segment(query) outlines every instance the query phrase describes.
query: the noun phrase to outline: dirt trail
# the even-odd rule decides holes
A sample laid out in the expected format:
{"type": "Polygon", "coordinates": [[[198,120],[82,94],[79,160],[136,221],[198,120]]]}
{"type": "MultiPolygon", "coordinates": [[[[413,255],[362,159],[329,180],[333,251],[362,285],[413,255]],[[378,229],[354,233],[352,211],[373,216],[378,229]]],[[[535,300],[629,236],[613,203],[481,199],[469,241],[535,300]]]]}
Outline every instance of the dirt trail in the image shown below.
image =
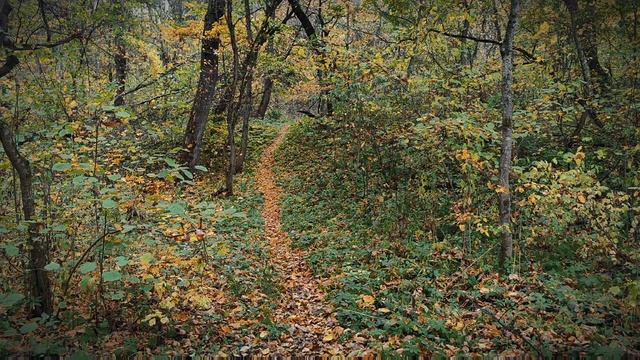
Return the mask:
{"type": "Polygon", "coordinates": [[[262,214],[265,220],[266,238],[270,245],[271,263],[280,278],[282,291],[281,300],[276,311],[273,315],[275,323],[287,326],[288,332],[285,336],[281,337],[277,349],[270,349],[282,353],[307,354],[330,353],[342,352],[344,347],[335,342],[342,331],[337,322],[329,304],[325,300],[325,293],[319,288],[319,282],[314,276],[304,260],[304,252],[298,249],[291,249],[291,241],[286,233],[281,230],[280,218],[281,214],[280,203],[282,192],[275,182],[273,170],[274,162],[274,152],[283,139],[289,126],[285,126],[280,131],[276,139],[263,153],[256,174],[257,189],[264,195],[265,202],[262,214]]]}

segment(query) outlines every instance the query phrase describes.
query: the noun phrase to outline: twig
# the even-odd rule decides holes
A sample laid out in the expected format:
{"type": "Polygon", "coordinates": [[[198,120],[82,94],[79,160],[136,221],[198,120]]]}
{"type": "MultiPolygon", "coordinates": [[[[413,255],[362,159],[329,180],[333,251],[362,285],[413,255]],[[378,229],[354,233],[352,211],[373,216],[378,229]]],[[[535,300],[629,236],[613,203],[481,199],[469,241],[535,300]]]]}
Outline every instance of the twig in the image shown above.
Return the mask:
{"type": "Polygon", "coordinates": [[[85,258],[88,254],[90,250],[106,237],[120,232],[121,231],[110,231],[105,233],[96,239],[84,252],[78,260],[71,269],[67,278],[64,283],[63,288],[63,299],[67,294],[70,281],[75,271],[76,271],[80,264],[85,258]]]}
{"type": "Polygon", "coordinates": [[[508,325],[501,321],[501,319],[497,317],[497,315],[490,310],[484,308],[479,309],[484,313],[488,315],[497,323],[503,328],[515,334],[521,338],[531,347],[536,351],[541,358],[544,358],[544,354],[533,342],[523,335],[521,331],[508,325]]]}
{"type": "Polygon", "coordinates": [[[496,244],[494,244],[488,249],[478,257],[474,260],[465,268],[457,275],[444,287],[443,292],[443,296],[446,296],[451,286],[453,286],[458,280],[462,274],[463,274],[482,258],[492,250],[495,248],[496,244]]]}

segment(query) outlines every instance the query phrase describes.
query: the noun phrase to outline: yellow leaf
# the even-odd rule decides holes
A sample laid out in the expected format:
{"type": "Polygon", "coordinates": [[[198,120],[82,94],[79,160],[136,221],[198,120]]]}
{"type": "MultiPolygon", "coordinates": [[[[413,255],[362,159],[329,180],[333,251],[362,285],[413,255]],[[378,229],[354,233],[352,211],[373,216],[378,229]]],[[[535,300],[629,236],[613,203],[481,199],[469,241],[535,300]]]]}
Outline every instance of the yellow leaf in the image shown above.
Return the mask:
{"type": "Polygon", "coordinates": [[[433,250],[437,251],[441,251],[445,249],[447,244],[446,241],[441,241],[443,242],[438,242],[433,244],[432,246],[433,250]]]}
{"type": "Polygon", "coordinates": [[[532,194],[528,196],[528,202],[533,205],[535,205],[537,202],[537,197],[534,195],[532,194]]]}
{"type": "Polygon", "coordinates": [[[547,34],[549,32],[550,26],[548,22],[543,22],[540,26],[538,31],[537,32],[534,36],[536,38],[540,38],[547,34]]]}
{"type": "Polygon", "coordinates": [[[323,338],[323,341],[325,342],[329,342],[333,340],[334,340],[334,335],[331,333],[326,334],[323,338]]]}
{"type": "Polygon", "coordinates": [[[169,310],[173,309],[175,307],[175,303],[169,298],[165,298],[160,304],[160,307],[164,309],[169,310]]]}
{"type": "Polygon", "coordinates": [[[228,249],[225,243],[219,243],[218,246],[217,255],[220,256],[225,256],[227,253],[228,255],[228,249]]]}
{"type": "Polygon", "coordinates": [[[373,296],[369,295],[363,295],[362,298],[363,303],[368,304],[366,305],[371,305],[375,302],[375,298],[373,296]]]}
{"type": "Polygon", "coordinates": [[[266,338],[268,335],[268,331],[265,330],[265,331],[260,332],[259,337],[262,339],[266,338]]]}
{"type": "Polygon", "coordinates": [[[497,337],[501,336],[501,331],[494,325],[488,325],[486,328],[486,334],[492,337],[497,337]]]}
{"type": "Polygon", "coordinates": [[[583,162],[586,156],[584,152],[581,151],[581,148],[579,148],[574,157],[574,160],[577,166],[580,166],[583,162]]]}
{"type": "Polygon", "coordinates": [[[579,194],[577,197],[578,201],[582,204],[586,203],[586,199],[584,195],[583,194],[579,194]]]}

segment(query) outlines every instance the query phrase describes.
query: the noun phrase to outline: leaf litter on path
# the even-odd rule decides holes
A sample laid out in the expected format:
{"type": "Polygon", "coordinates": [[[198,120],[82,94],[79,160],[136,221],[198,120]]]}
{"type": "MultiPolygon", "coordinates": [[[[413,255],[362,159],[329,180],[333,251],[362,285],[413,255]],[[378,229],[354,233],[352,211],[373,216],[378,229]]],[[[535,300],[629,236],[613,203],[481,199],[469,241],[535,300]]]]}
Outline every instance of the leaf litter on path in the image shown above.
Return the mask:
{"type": "Polygon", "coordinates": [[[280,200],[283,192],[276,183],[273,171],[274,163],[274,153],[286,134],[288,127],[284,126],[280,131],[276,139],[263,153],[256,174],[256,189],[264,195],[264,206],[262,214],[265,222],[265,240],[269,242],[270,254],[270,261],[281,282],[280,302],[273,315],[274,322],[278,325],[285,326],[287,331],[283,332],[276,343],[269,343],[268,347],[261,346],[262,350],[267,349],[272,353],[285,354],[362,354],[365,350],[361,344],[349,340],[354,334],[339,325],[333,308],[325,299],[325,293],[305,261],[305,252],[300,249],[293,249],[288,235],[282,231],[280,220],[281,215],[280,200]]]}

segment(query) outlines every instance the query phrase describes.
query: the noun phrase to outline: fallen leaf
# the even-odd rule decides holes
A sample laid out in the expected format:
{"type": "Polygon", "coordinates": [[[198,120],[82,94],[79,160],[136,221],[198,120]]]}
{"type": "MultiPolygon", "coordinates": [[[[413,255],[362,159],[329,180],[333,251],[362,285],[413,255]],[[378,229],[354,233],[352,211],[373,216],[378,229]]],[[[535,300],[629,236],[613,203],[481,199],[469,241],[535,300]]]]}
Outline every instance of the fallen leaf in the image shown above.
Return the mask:
{"type": "Polygon", "coordinates": [[[329,333],[327,334],[323,337],[323,341],[326,342],[330,342],[334,340],[334,336],[333,333],[329,333]]]}

